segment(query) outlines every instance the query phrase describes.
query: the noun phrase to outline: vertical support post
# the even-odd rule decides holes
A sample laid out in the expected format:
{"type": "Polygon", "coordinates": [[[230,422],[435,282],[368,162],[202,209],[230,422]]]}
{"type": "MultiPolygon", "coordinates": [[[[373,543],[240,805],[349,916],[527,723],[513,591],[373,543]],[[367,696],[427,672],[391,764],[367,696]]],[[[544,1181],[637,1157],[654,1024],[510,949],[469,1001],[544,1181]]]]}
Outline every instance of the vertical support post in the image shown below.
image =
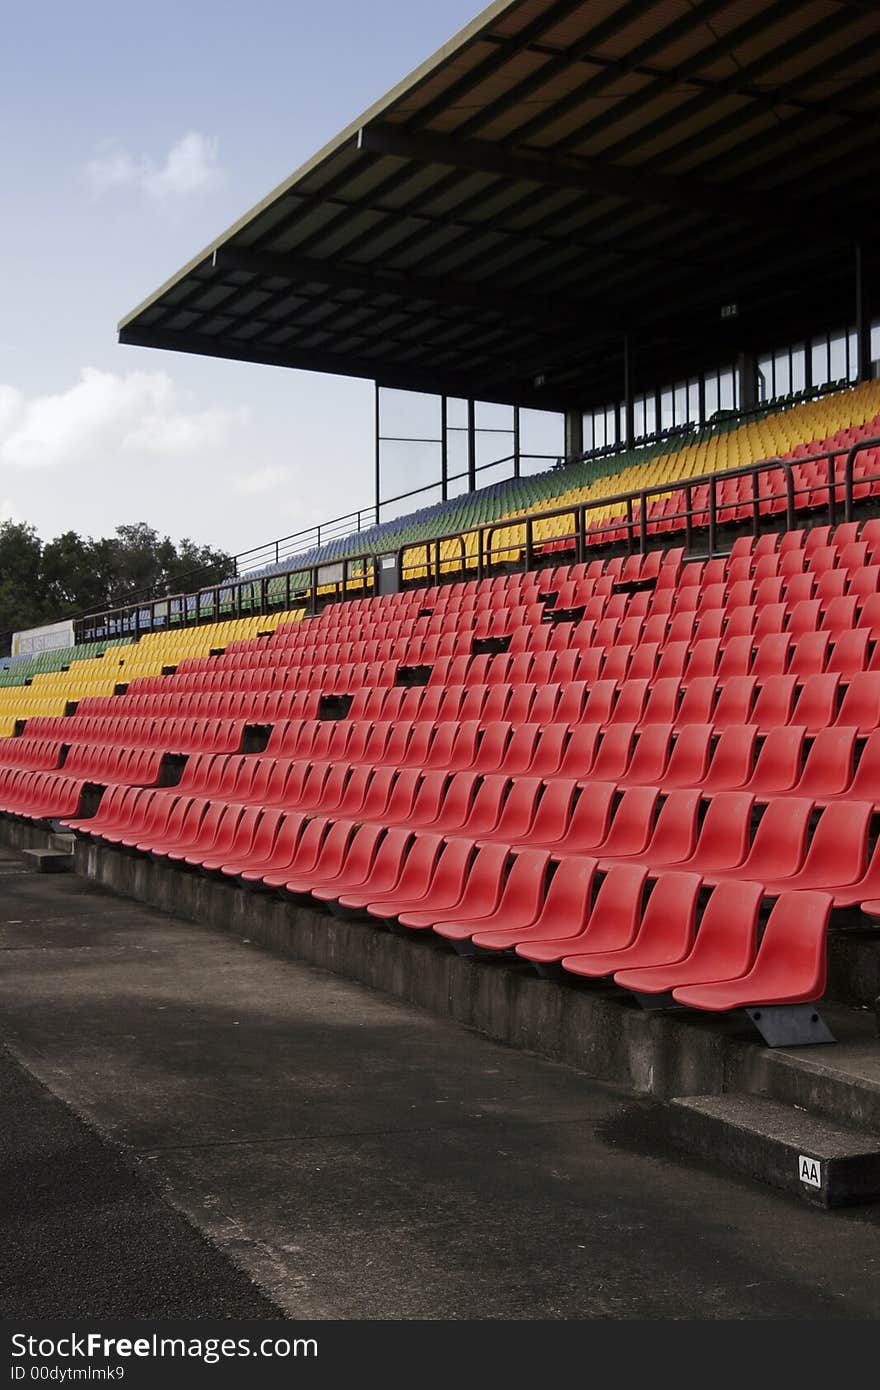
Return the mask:
{"type": "Polygon", "coordinates": [[[374,384],[374,455],[375,477],[375,522],[378,526],[380,520],[380,504],[381,476],[380,457],[381,445],[380,422],[380,387],[377,380],[374,384]]]}
{"type": "Polygon", "coordinates": [[[476,488],[476,436],[475,413],[475,403],[473,399],[469,399],[467,403],[467,448],[468,470],[468,491],[473,492],[476,488]]]}
{"type": "Polygon", "coordinates": [[[623,362],[624,394],[625,434],[624,444],[627,449],[633,448],[634,432],[634,406],[632,390],[632,369],[629,333],[623,333],[623,362]]]}
{"type": "Polygon", "coordinates": [[[564,418],[564,449],[566,457],[575,457],[583,453],[584,449],[583,424],[583,411],[579,408],[566,410],[564,418]]]}
{"type": "Polygon", "coordinates": [[[757,391],[757,364],[755,354],[747,350],[742,350],[738,353],[737,362],[737,367],[740,379],[740,409],[745,412],[754,410],[758,406],[757,391]]]}
{"type": "Polygon", "coordinates": [[[576,510],[576,560],[579,564],[584,562],[586,557],[586,508],[581,504],[576,510]]]}
{"type": "MultiPolygon", "coordinates": [[[[704,373],[701,372],[698,377],[698,411],[699,417],[698,424],[702,426],[706,421],[706,404],[705,381],[704,373]]],[[[659,407],[658,409],[658,423],[659,421],[659,407]]]]}
{"type": "Polygon", "coordinates": [[[870,316],[867,303],[862,248],[860,244],[855,247],[856,334],[858,367],[857,374],[857,382],[863,382],[869,379],[871,359],[871,337],[870,316]]]}
{"type": "Polygon", "coordinates": [[[448,500],[448,397],[444,394],[441,399],[440,441],[441,445],[441,499],[444,501],[448,500]]]}
{"type": "Polygon", "coordinates": [[[519,478],[521,474],[521,436],[520,407],[516,404],[513,408],[513,453],[514,477],[519,478]]]}

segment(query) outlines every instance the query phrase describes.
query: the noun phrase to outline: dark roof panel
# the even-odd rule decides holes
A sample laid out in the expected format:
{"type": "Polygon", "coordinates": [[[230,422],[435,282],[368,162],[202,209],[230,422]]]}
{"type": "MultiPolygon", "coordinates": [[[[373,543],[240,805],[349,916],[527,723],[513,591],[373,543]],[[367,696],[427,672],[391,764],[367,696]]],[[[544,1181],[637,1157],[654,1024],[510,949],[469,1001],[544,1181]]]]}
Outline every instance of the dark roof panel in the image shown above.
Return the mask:
{"type": "Polygon", "coordinates": [[[835,326],[851,317],[854,246],[876,222],[880,165],[880,11],[862,0],[497,0],[456,37],[121,322],[120,341],[377,378],[383,384],[552,408],[594,403],[618,393],[624,332],[644,386],[701,357],[705,366],[832,319],[835,326]],[[736,318],[722,321],[721,305],[738,302],[736,318]]]}

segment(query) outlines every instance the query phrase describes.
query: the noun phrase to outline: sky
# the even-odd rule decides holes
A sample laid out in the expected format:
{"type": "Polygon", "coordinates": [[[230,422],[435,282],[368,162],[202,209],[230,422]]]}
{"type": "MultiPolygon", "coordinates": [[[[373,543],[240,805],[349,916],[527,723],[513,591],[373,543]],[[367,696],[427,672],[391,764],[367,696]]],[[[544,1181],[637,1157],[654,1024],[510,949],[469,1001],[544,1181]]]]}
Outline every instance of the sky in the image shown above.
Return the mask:
{"type": "Polygon", "coordinates": [[[291,0],[151,0],[149,6],[106,0],[35,0],[6,9],[0,64],[0,517],[32,523],[46,540],[67,529],[97,536],[142,519],[167,534],[239,552],[371,501],[374,390],[368,382],[121,346],[115,333],[118,320],[477,13],[481,1],[325,0],[319,5],[291,0]]]}

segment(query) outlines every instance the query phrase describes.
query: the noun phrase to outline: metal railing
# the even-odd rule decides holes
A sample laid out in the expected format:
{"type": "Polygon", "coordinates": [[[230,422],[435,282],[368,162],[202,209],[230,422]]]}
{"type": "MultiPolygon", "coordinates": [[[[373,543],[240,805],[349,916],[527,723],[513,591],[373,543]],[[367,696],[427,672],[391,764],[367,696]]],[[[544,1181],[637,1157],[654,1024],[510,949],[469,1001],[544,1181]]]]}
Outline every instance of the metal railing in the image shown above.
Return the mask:
{"type": "MultiPolygon", "coordinates": [[[[337,539],[343,539],[391,522],[397,518],[376,521],[376,503],[340,516],[241,552],[234,557],[235,577],[240,577],[293,558],[337,539]]],[[[477,474],[512,463],[518,471],[523,461],[560,462],[559,454],[520,453],[507,455],[476,466],[477,474]]],[[[380,501],[379,510],[435,492],[442,486],[441,481],[436,480],[380,501]]],[[[466,469],[446,476],[447,487],[470,476],[466,469]]],[[[501,481],[508,483],[527,476],[516,471],[501,481]]],[[[455,496],[445,501],[455,502],[455,496]]]]}
{"type": "Polygon", "coordinates": [[[854,476],[858,454],[880,447],[880,435],[850,445],[793,459],[774,457],[728,470],[667,482],[536,513],[508,517],[399,547],[391,552],[364,551],[331,563],[314,564],[252,579],[240,578],[198,590],[93,614],[74,622],[78,641],[179,628],[306,605],[314,613],[322,603],[382,593],[384,574],[393,571],[393,590],[414,579],[427,585],[466,575],[481,579],[497,565],[515,563],[529,570],[543,550],[568,549],[581,563],[595,546],[622,545],[628,554],[647,552],[650,537],[682,530],[686,555],[694,555],[696,535],[705,537],[699,553],[716,554],[720,526],[745,520],[756,539],[766,518],[773,522],[784,516],[785,530],[796,529],[797,514],[808,509],[813,520],[820,514],[830,525],[853,520],[856,486],[880,484],[880,472],[854,476]],[[750,478],[749,499],[730,500],[719,496],[724,483],[750,478]],[[810,464],[825,464],[824,480],[799,481],[794,470],[810,464]],[[651,501],[672,496],[679,498],[674,510],[652,516],[647,512],[651,501]],[[552,537],[535,536],[538,528],[567,518],[570,524],[552,537]],[[499,544],[500,532],[522,527],[522,540],[499,544]],[[621,512],[597,525],[591,524],[591,516],[616,506],[621,512]],[[457,547],[456,558],[443,553],[444,547],[457,547]]]}

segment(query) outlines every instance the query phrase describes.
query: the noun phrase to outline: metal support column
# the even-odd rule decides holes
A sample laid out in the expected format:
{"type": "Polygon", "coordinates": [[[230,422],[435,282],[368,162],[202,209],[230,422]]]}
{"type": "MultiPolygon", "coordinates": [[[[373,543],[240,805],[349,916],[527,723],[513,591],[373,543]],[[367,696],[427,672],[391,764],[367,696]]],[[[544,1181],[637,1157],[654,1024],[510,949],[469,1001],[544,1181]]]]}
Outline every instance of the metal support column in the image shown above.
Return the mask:
{"type": "Polygon", "coordinates": [[[475,403],[473,399],[469,399],[467,403],[467,448],[468,470],[468,491],[473,492],[476,488],[476,440],[475,403]]]}
{"type": "Polygon", "coordinates": [[[740,410],[749,411],[755,409],[758,404],[757,377],[757,361],[754,353],[747,350],[741,350],[737,357],[737,367],[740,379],[740,410]]]}
{"type": "Polygon", "coordinates": [[[624,415],[625,419],[624,444],[627,449],[632,449],[635,434],[634,427],[634,406],[632,390],[632,369],[629,334],[625,333],[623,337],[623,368],[624,390],[624,415]]]}
{"type": "Polygon", "coordinates": [[[564,451],[566,457],[578,456],[584,452],[583,426],[583,413],[581,409],[570,409],[565,412],[564,421],[564,451]]]}
{"type": "Polygon", "coordinates": [[[441,454],[441,496],[443,501],[448,500],[448,398],[445,394],[441,396],[441,427],[440,432],[441,454]]]}
{"type": "Polygon", "coordinates": [[[856,334],[858,369],[857,381],[861,382],[869,379],[871,372],[871,337],[870,314],[867,301],[865,268],[863,262],[863,254],[861,245],[857,245],[855,249],[856,334]]]}
{"type": "Polygon", "coordinates": [[[521,439],[520,416],[520,407],[517,405],[513,407],[513,457],[514,477],[519,478],[521,470],[521,439]]]}
{"type": "Polygon", "coordinates": [[[378,382],[374,382],[374,452],[375,474],[375,521],[378,525],[380,521],[380,499],[381,479],[380,456],[381,445],[380,430],[380,388],[378,382]]]}

